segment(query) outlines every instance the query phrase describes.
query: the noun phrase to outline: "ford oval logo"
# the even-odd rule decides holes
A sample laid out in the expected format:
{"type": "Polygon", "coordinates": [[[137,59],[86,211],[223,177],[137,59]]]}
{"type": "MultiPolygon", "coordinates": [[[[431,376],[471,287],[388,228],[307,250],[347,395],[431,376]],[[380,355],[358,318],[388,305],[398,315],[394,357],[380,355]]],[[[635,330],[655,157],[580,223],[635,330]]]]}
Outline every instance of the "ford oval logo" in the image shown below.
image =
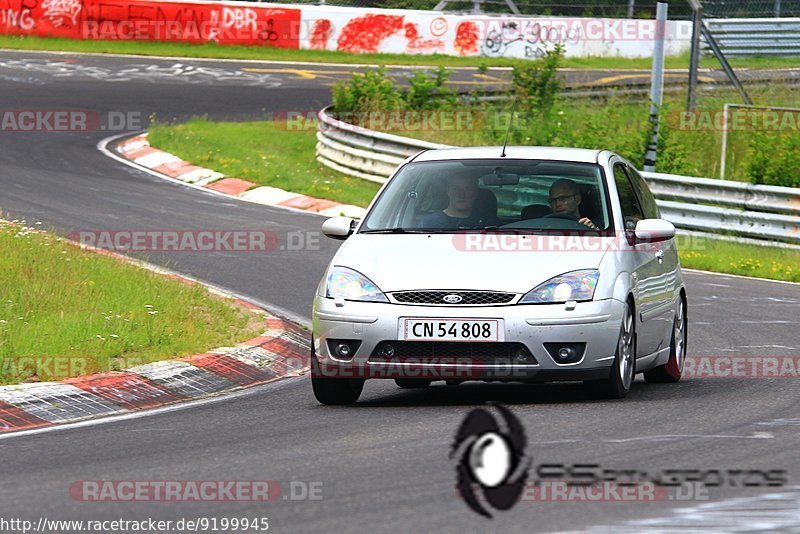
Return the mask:
{"type": "Polygon", "coordinates": [[[446,303],[451,304],[456,304],[460,303],[463,299],[461,295],[455,294],[450,294],[443,297],[443,301],[446,303]]]}

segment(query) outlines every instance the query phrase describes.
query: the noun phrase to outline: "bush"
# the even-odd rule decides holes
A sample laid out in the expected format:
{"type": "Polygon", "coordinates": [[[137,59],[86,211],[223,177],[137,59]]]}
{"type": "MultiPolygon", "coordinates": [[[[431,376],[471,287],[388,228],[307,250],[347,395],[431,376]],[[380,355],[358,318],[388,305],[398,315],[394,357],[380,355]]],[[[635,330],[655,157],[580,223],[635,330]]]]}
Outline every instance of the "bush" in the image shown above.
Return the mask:
{"type": "Polygon", "coordinates": [[[760,184],[793,187],[800,187],[800,133],[795,132],[776,135],[765,132],[754,132],[751,138],[748,150],[747,174],[753,184],[760,184]]]}
{"type": "Polygon", "coordinates": [[[564,54],[564,47],[558,43],[554,49],[546,51],[544,56],[539,59],[531,61],[523,66],[515,66],[512,71],[512,84],[514,94],[522,110],[547,116],[555,105],[561,87],[561,83],[557,75],[557,71],[564,54]]]}
{"type": "Polygon", "coordinates": [[[400,89],[384,68],[380,68],[362,73],[353,74],[349,80],[338,82],[333,89],[333,106],[336,113],[358,113],[355,120],[369,112],[390,112],[407,110],[416,111],[428,111],[452,108],[457,101],[457,92],[445,86],[452,71],[441,66],[432,73],[417,71],[408,80],[408,88],[400,89]]]}
{"type": "Polygon", "coordinates": [[[457,93],[452,89],[446,87],[451,71],[441,66],[431,74],[423,71],[416,71],[413,76],[409,78],[409,88],[400,93],[408,109],[419,111],[435,110],[454,106],[457,99],[457,93]]]}
{"type": "Polygon", "coordinates": [[[402,94],[398,92],[394,82],[387,74],[385,68],[381,67],[375,70],[370,70],[363,73],[353,74],[349,80],[336,83],[333,89],[332,101],[336,112],[350,112],[397,111],[405,108],[405,103],[402,94]]]}

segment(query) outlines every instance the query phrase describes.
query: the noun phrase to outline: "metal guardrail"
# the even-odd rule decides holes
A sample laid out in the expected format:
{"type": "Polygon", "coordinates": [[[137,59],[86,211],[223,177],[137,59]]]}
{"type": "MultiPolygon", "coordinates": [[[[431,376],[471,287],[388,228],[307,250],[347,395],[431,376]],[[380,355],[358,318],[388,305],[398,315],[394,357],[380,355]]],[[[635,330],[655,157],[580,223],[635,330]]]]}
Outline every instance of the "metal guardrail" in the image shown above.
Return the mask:
{"type": "Polygon", "coordinates": [[[696,204],[709,204],[744,210],[800,216],[800,189],[744,183],[714,179],[689,177],[659,173],[650,173],[642,172],[642,176],[646,179],[653,193],[658,199],[696,204]]]}
{"type": "Polygon", "coordinates": [[[704,19],[706,25],[718,43],[724,54],[729,57],[740,56],[773,55],[800,56],[800,18],[755,18],[749,19],[736,18],[732,19],[704,19]]]}
{"type": "MultiPolygon", "coordinates": [[[[657,199],[663,217],[682,229],[707,233],[729,233],[757,240],[778,241],[800,246],[800,189],[655,173],[641,172],[657,199]]],[[[451,145],[436,144],[375,131],[338,121],[329,114],[329,107],[319,112],[317,160],[330,168],[349,175],[381,183],[385,181],[404,160],[425,149],[447,148],[451,145]]]]}
{"type": "Polygon", "coordinates": [[[446,148],[450,145],[437,144],[370,130],[340,121],[331,116],[328,107],[319,112],[316,152],[318,162],[342,173],[380,183],[384,182],[404,160],[426,149],[446,148]]]}

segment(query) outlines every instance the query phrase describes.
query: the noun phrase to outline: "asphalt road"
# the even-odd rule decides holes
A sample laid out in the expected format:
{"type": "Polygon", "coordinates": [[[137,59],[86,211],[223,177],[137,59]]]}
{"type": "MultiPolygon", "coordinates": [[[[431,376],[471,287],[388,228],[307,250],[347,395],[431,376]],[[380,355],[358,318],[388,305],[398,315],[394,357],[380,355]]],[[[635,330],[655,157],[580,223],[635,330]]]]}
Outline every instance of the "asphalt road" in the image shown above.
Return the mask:
{"type": "MultiPolygon", "coordinates": [[[[391,383],[369,382],[358,406],[338,408],[317,405],[306,376],[262,387],[228,398],[101,424],[0,439],[0,519],[148,519],[267,517],[274,532],[552,531],[557,530],[638,531],[677,528],[703,530],[800,530],[800,475],[798,378],[758,379],[695,378],[672,385],[650,385],[637,381],[625,402],[597,401],[573,384],[541,386],[466,384],[453,389],[438,385],[427,390],[399,390],[391,383]],[[454,433],[465,413],[489,400],[507,404],[526,426],[533,463],[598,464],[607,469],[657,471],[671,469],[734,470],[786,470],[788,482],[785,488],[708,487],[708,500],[643,502],[522,502],[489,522],[472,513],[454,494],[454,470],[447,457],[454,433]],[[69,497],[69,485],[80,480],[254,480],[321,482],[322,500],[285,500],[264,504],[248,503],[80,502],[69,497]]],[[[38,221],[62,233],[85,229],[265,229],[277,232],[318,232],[321,217],[231,201],[160,180],[128,168],[101,155],[94,147],[109,131],[87,133],[2,133],[0,145],[0,207],[6,217],[38,221]]],[[[165,120],[206,113],[213,118],[246,119],[281,110],[317,109],[329,101],[329,89],[288,73],[273,73],[255,83],[236,63],[202,64],[230,74],[129,76],[115,81],[96,71],[75,74],[67,67],[24,68],[26,54],[0,52],[0,95],[3,109],[92,109],[100,112],[133,111],[165,120]]],[[[800,300],[800,286],[687,272],[690,316],[690,356],[800,356],[800,333],[796,326],[800,300]]],[[[312,293],[337,243],[323,239],[318,250],[277,251],[270,253],[169,254],[151,260],[308,317],[312,293]]],[[[135,68],[152,74],[173,65],[174,61],[107,59],[36,55],[36,60],[119,70],[135,68]]]]}

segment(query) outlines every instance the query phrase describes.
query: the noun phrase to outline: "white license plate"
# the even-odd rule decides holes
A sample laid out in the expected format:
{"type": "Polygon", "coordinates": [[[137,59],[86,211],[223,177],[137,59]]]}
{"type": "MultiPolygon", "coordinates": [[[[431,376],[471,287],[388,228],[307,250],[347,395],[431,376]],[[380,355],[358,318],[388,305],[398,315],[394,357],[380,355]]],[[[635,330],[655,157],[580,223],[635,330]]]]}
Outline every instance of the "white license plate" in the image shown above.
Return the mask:
{"type": "Polygon", "coordinates": [[[399,336],[400,340],[418,340],[475,341],[495,342],[504,340],[504,325],[502,319],[481,319],[477,320],[457,319],[405,318],[401,318],[399,336]]]}

